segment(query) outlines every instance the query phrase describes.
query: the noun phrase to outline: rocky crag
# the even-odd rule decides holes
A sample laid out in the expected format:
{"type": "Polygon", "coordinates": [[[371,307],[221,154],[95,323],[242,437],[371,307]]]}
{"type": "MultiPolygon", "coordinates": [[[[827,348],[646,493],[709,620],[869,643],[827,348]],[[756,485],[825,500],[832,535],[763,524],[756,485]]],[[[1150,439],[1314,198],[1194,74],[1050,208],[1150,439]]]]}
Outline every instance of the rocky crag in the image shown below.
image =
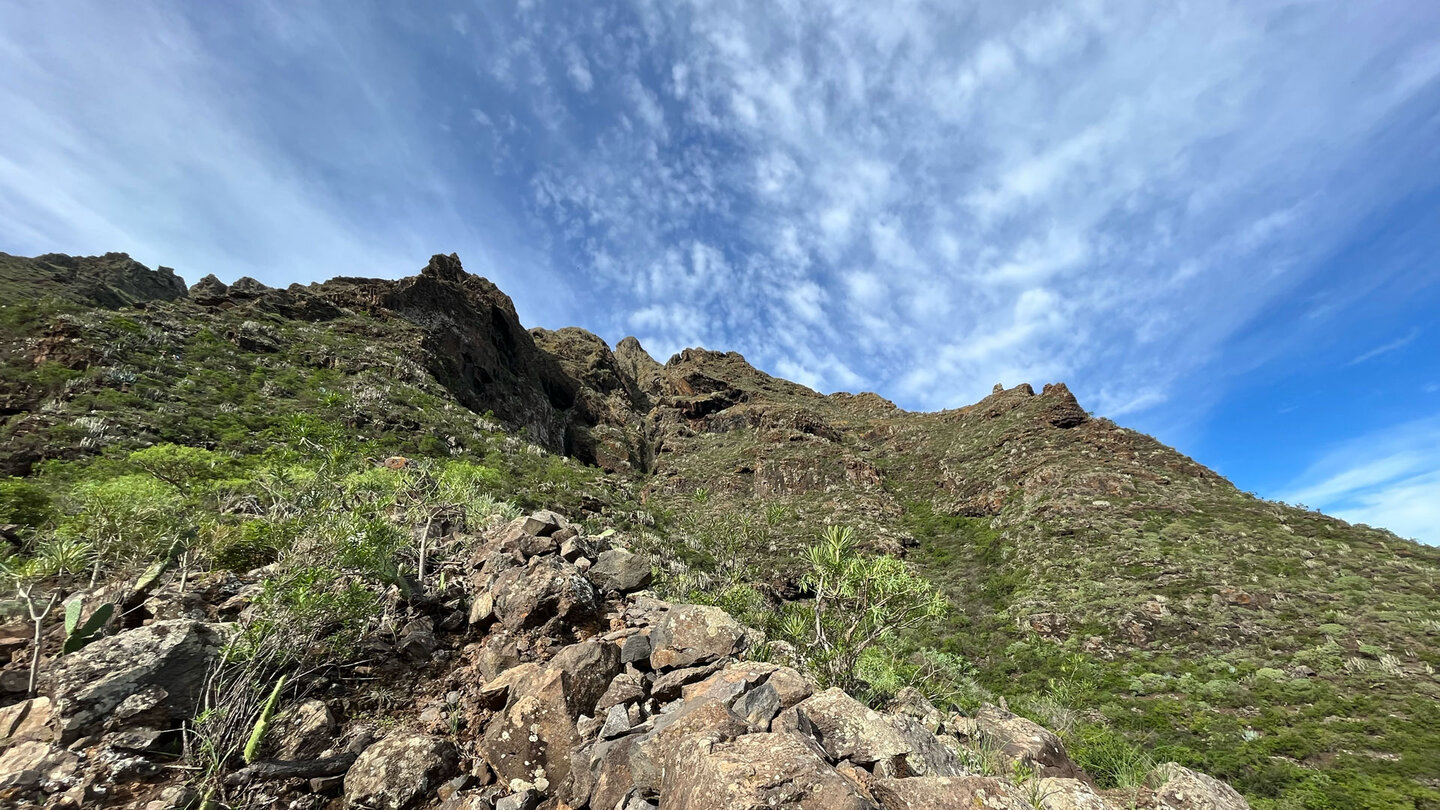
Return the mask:
{"type": "MultiPolygon", "coordinates": [[[[149,471],[126,460],[150,445],[198,448],[223,460],[287,452],[318,457],[349,441],[371,456],[470,461],[494,468],[486,486],[497,497],[617,529],[653,572],[658,599],[721,604],[740,622],[778,636],[772,618],[805,598],[805,552],[825,525],[850,525],[867,553],[900,555],[946,595],[952,608],[938,625],[902,639],[862,699],[881,708],[912,684],[941,706],[950,734],[1005,697],[1016,712],[1053,726],[1102,797],[1122,783],[1159,787],[1148,766],[1171,760],[1225,779],[1261,807],[1440,807],[1439,552],[1391,534],[1254,497],[1158,441],[1087,413],[1063,384],[1001,386],[979,403],[936,413],[910,413],[873,394],[821,394],[758,371],[737,354],[690,349],[660,364],[631,337],[612,347],[583,329],[525,330],[507,296],[448,256],[435,256],[419,275],[394,281],[346,278],[277,290],[244,278],[228,286],[209,276],[186,290],[171,270],[150,271],[125,257],[0,256],[0,472],[59,495],[54,513],[0,513],[0,534],[23,556],[34,539],[65,530],[95,479],[149,471]],[[929,673],[945,661],[944,689],[929,673]]],[[[200,570],[218,570],[258,508],[235,501],[192,544],[200,570]]],[[[865,801],[884,802],[869,785],[900,776],[884,765],[821,756],[865,801]]],[[[11,623],[5,701],[21,706],[17,676],[31,659],[23,616],[11,623]]],[[[613,628],[560,623],[534,640],[602,637],[613,628]]],[[[654,627],[630,598],[605,607],[630,629],[654,627]]],[[[235,618],[219,593],[195,605],[195,619],[235,618]]],[[[716,739],[716,746],[783,732],[825,741],[800,725],[778,729],[716,739]]],[[[465,650],[445,614],[426,612],[432,632],[465,650]]],[[[108,644],[165,615],[160,611],[109,629],[108,644]]],[[[493,587],[448,596],[466,616],[493,587]]],[[[340,795],[335,773],[320,778],[321,797],[340,795]]],[[[548,643],[522,656],[538,666],[548,663],[548,643]]],[[[634,724],[654,716],[646,696],[634,724]]],[[[463,524],[440,514],[434,529],[463,524]]]]}
{"type": "MultiPolygon", "coordinates": [[[[444,541],[470,549],[463,588],[396,606],[400,628],[370,650],[376,663],[364,677],[306,684],[278,715],[266,752],[224,779],[246,806],[391,808],[437,807],[446,810],[801,808],[820,810],[928,810],[932,808],[1229,810],[1248,807],[1241,795],[1219,781],[1172,763],[1154,769],[1143,788],[1104,791],[1070,760],[1057,735],[998,706],[984,705],[971,715],[940,712],[915,690],[901,691],[883,713],[782,663],[789,651],[715,607],[664,602],[649,592],[650,561],[582,531],[554,512],[538,512],[477,536],[455,534],[444,541]],[[384,724],[346,710],[355,703],[353,680],[395,683],[402,708],[384,724]]],[[[261,583],[262,574],[206,577],[191,583],[187,593],[174,581],[149,593],[150,623],[101,639],[59,663],[47,694],[0,709],[0,796],[9,806],[179,808],[199,805],[201,794],[167,769],[176,730],[199,712],[206,679],[261,583]]]]}

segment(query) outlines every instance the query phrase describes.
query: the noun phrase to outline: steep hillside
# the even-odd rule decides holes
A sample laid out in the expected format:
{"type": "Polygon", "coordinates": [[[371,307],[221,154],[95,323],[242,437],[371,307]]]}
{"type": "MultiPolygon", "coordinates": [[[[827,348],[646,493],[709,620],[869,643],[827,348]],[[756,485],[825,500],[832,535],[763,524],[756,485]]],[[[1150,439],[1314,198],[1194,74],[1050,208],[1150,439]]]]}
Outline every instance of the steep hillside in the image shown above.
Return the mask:
{"type": "MultiPolygon", "coordinates": [[[[277,291],[245,279],[227,287],[209,276],[186,291],[169,270],[149,271],[119,253],[91,259],[1,257],[0,472],[14,476],[0,504],[6,536],[20,548],[73,524],[81,491],[149,469],[134,454],[154,445],[200,448],[229,478],[250,480],[280,462],[310,469],[322,458],[408,457],[427,464],[481,464],[491,495],[527,507],[555,507],[624,533],[634,551],[650,555],[662,596],[719,605],[774,638],[790,638],[785,611],[813,596],[807,553],[826,526],[852,526],[864,551],[904,557],[949,598],[946,615],[866,653],[857,680],[877,706],[912,686],[942,707],[969,711],[999,701],[1059,731],[1076,763],[1104,789],[1125,787],[1165,760],[1215,774],[1245,792],[1258,807],[1440,807],[1440,590],[1440,552],[1382,532],[1254,498],[1169,447],[1086,412],[1063,384],[1001,388],[977,404],[938,413],[908,413],[874,394],[821,394],[756,370],[737,354],[691,349],[661,365],[630,337],[613,349],[583,329],[524,330],[508,297],[449,257],[437,255],[419,275],[395,281],[344,278],[277,291]]],[[[232,552],[235,534],[202,528],[187,541],[206,560],[232,552]]],[[[290,538],[259,542],[252,561],[282,558],[290,538]]],[[[244,522],[227,511],[218,524],[244,522]]]]}

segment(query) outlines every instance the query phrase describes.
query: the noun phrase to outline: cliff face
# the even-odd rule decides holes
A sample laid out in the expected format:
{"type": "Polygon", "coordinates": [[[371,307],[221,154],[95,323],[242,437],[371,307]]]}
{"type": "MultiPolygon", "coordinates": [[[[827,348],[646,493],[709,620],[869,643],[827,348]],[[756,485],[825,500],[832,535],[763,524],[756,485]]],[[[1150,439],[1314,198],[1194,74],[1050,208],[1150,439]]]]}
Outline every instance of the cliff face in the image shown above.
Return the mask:
{"type": "Polygon", "coordinates": [[[1069,695],[1090,717],[1175,760],[1221,775],[1252,795],[1292,798],[1320,790],[1393,790],[1422,807],[1440,788],[1425,780],[1440,769],[1440,737],[1436,733],[1440,552],[1390,535],[1253,497],[1157,440],[1090,415],[1062,383],[1000,387],[978,403],[936,413],[909,413],[875,394],[821,394],[757,370],[738,354],[691,349],[659,363],[632,337],[613,347],[583,329],[525,330],[505,293],[463,270],[457,257],[436,255],[418,275],[394,281],[345,278],[275,291],[246,278],[228,286],[207,277],[186,292],[171,272],[143,269],[119,253],[96,258],[0,258],[0,279],[21,301],[59,300],[50,310],[36,305],[6,322],[0,352],[0,472],[21,476],[45,459],[85,459],[165,441],[247,453],[320,420],[392,452],[448,458],[478,451],[476,435],[495,427],[598,468],[593,474],[642,501],[645,530],[667,540],[661,570],[676,581],[736,587],[771,606],[803,594],[803,553],[826,524],[853,526],[867,551],[902,555],[948,594],[954,615],[925,642],[964,658],[987,687],[1069,695]]]}

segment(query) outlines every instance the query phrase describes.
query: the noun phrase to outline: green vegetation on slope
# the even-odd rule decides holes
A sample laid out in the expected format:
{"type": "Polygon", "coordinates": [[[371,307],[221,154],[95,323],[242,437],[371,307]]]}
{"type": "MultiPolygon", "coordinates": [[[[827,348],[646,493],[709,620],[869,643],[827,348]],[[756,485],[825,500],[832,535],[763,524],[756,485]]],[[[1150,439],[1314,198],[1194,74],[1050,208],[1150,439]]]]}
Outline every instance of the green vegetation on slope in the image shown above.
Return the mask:
{"type": "MultiPolygon", "coordinates": [[[[316,322],[258,307],[201,307],[184,300],[123,309],[93,308],[61,287],[15,299],[0,312],[0,468],[24,477],[0,478],[0,524],[11,524],[22,557],[60,541],[81,544],[89,575],[133,574],[183,548],[175,563],[198,573],[278,564],[263,601],[282,624],[302,618],[322,635],[307,646],[341,658],[373,615],[380,589],[414,587],[421,569],[421,544],[392,530],[396,509],[496,515],[509,504],[595,514],[634,529],[633,547],[652,555],[666,595],[718,604],[776,638],[808,642],[784,617],[816,595],[806,552],[833,526],[853,526],[860,559],[903,558],[947,599],[944,614],[868,647],[845,676],[877,703],[912,685],[939,703],[967,708],[998,699],[1062,733],[1074,759],[1108,786],[1129,784],[1154,761],[1173,760],[1229,780],[1260,808],[1440,807],[1439,552],[1380,532],[1254,498],[1150,438],[1083,415],[1064,392],[1003,391],[961,411],[907,415],[876,397],[822,396],[760,374],[734,355],[694,352],[665,368],[644,425],[655,464],[629,478],[551,455],[460,404],[426,369],[421,327],[405,319],[345,311],[316,322]],[[398,471],[378,463],[395,454],[412,459],[398,471]]],[[[438,588],[447,551],[426,548],[426,567],[438,588]]],[[[253,671],[253,701],[263,701],[274,678],[253,671]]],[[[242,746],[252,729],[247,725],[216,733],[242,746]]]]}

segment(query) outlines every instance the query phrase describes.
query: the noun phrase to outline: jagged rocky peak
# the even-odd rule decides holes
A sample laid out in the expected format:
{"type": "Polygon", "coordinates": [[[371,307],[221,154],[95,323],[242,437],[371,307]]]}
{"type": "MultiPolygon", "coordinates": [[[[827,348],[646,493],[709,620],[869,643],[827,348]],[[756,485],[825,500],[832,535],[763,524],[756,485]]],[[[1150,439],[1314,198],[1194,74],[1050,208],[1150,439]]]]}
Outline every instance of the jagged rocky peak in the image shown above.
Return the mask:
{"type": "Polygon", "coordinates": [[[627,336],[618,343],[614,351],[617,362],[624,373],[634,380],[638,388],[648,396],[652,397],[659,396],[663,391],[662,380],[664,368],[642,345],[635,336],[627,336]]]}
{"type": "Polygon", "coordinates": [[[457,253],[453,253],[448,255],[438,254],[433,255],[427,265],[422,271],[422,275],[430,276],[438,279],[459,282],[463,282],[470,274],[465,271],[457,253]]]}
{"type": "Polygon", "coordinates": [[[1006,390],[1002,383],[995,384],[990,395],[974,405],[961,409],[962,413],[976,414],[993,418],[1017,409],[1025,409],[1057,427],[1070,428],[1078,426],[1090,420],[1090,416],[1080,405],[1064,382],[1046,383],[1038,396],[1029,383],[1022,383],[1006,390]]]}
{"type": "Polygon", "coordinates": [[[685,397],[729,392],[737,395],[741,393],[748,395],[763,393],[774,395],[820,398],[820,394],[802,385],[774,377],[753,366],[739,352],[721,352],[698,348],[687,348],[670,358],[664,367],[668,393],[685,397]]]}
{"type": "Polygon", "coordinates": [[[554,331],[536,327],[528,331],[539,348],[557,359],[563,369],[583,386],[604,394],[620,391],[635,393],[635,385],[622,370],[615,354],[602,338],[582,328],[569,326],[554,331]]]}
{"type": "Polygon", "coordinates": [[[221,281],[213,274],[207,274],[188,289],[188,294],[190,299],[198,303],[207,304],[220,301],[228,295],[229,287],[221,281]]]}

